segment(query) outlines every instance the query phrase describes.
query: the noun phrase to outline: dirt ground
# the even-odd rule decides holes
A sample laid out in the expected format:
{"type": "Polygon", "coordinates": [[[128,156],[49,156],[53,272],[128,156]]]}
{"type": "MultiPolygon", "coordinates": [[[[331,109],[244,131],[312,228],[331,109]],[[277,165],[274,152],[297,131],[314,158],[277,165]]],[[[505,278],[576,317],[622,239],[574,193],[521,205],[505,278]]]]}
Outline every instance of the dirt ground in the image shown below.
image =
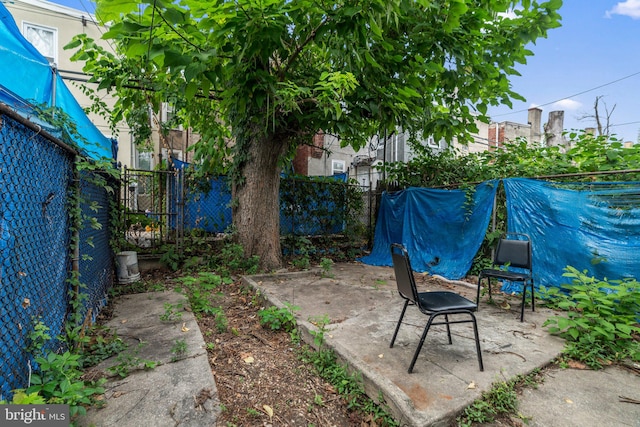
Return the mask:
{"type": "Polygon", "coordinates": [[[254,303],[253,291],[242,288],[237,280],[233,285],[226,287],[218,301],[223,309],[228,321],[227,332],[217,333],[214,319],[204,317],[198,323],[207,343],[211,343],[210,360],[223,409],[218,426],[255,426],[259,425],[288,426],[375,426],[368,420],[367,415],[351,411],[347,402],[338,395],[332,386],[318,377],[310,366],[299,359],[296,347],[288,333],[272,331],[261,327],[257,313],[261,306],[254,303]],[[272,419],[265,405],[273,411],[272,419]]]}
{"type": "MultiPolygon", "coordinates": [[[[385,425],[372,419],[371,415],[354,411],[346,400],[339,395],[334,388],[315,373],[313,366],[300,360],[299,345],[294,344],[289,333],[262,328],[257,313],[263,306],[253,290],[242,285],[240,279],[221,288],[212,304],[223,309],[227,322],[226,331],[221,333],[213,316],[200,316],[198,323],[207,347],[210,365],[215,378],[222,409],[217,426],[290,426],[294,427],[327,426],[381,427],[385,425]]],[[[162,287],[166,289],[174,288],[182,274],[156,270],[142,274],[142,285],[131,291],[137,292],[162,287]]],[[[108,318],[109,309],[105,308],[101,316],[108,318]]]]}

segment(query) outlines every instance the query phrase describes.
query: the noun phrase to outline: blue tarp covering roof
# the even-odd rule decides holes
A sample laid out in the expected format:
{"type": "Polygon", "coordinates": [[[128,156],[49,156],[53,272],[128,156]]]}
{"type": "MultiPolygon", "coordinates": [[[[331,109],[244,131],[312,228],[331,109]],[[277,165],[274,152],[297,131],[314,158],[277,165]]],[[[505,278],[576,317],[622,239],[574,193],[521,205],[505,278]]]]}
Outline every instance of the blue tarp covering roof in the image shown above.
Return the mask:
{"type": "MultiPolygon", "coordinates": [[[[82,138],[74,141],[85,154],[94,159],[105,158],[114,159],[116,152],[116,142],[104,136],[90,120],[69,90],[59,75],[54,73],[46,58],[22,36],[12,16],[2,3],[0,3],[0,101],[14,108],[17,112],[31,118],[32,113],[29,108],[29,104],[56,106],[63,110],[75,122],[78,132],[82,138]]],[[[46,129],[53,134],[57,133],[55,129],[46,129]]]]}

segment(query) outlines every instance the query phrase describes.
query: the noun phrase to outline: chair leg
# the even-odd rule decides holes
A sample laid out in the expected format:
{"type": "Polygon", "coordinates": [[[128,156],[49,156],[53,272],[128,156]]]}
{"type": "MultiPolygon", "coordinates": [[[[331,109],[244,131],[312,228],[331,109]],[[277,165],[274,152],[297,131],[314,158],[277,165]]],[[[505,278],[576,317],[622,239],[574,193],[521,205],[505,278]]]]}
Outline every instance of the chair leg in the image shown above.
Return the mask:
{"type": "Polygon", "coordinates": [[[445,314],[446,328],[447,329],[448,341],[451,346],[452,343],[452,339],[450,330],[450,326],[448,316],[449,315],[445,314]]]}
{"type": "Polygon", "coordinates": [[[394,343],[400,328],[401,323],[410,300],[406,299],[399,319],[393,336],[390,344],[390,348],[393,348],[394,343]]]}
{"type": "Polygon", "coordinates": [[[471,315],[473,322],[472,321],[473,325],[476,347],[477,355],[480,371],[484,371],[482,356],[481,352],[480,343],[477,325],[476,319],[474,314],[472,313],[468,313],[471,315]]]}
{"type": "Polygon", "coordinates": [[[479,309],[480,303],[481,285],[483,277],[487,280],[489,299],[490,302],[492,300],[491,285],[491,277],[487,277],[479,276],[477,288],[476,306],[479,307],[476,309],[479,309]]]}
{"type": "MultiPolygon", "coordinates": [[[[439,314],[433,314],[429,319],[421,337],[419,344],[415,352],[409,368],[407,373],[412,373],[413,369],[425,340],[428,332],[433,321],[439,314]]],[[[477,356],[479,365],[480,371],[484,371],[484,369],[480,345],[480,341],[479,336],[476,319],[475,315],[471,312],[467,313],[471,316],[473,325],[477,356]]],[[[448,322],[447,314],[445,316],[448,322]]],[[[447,322],[447,328],[449,325],[447,322]]]]}
{"type": "Polygon", "coordinates": [[[415,364],[424,342],[433,320],[438,314],[433,314],[429,319],[421,337],[419,344],[415,352],[409,368],[407,373],[412,373],[415,364]]]}
{"type": "MultiPolygon", "coordinates": [[[[526,300],[527,286],[528,288],[527,282],[524,282],[523,287],[523,297],[521,309],[521,322],[523,322],[524,313],[524,309],[526,300]]],[[[531,291],[531,295],[532,311],[535,312],[535,292],[533,282],[530,282],[529,287],[530,285],[531,291]]]]}
{"type": "Polygon", "coordinates": [[[535,311],[535,293],[533,281],[532,280],[530,284],[531,288],[531,293],[532,307],[532,311],[535,311]]]}
{"type": "Polygon", "coordinates": [[[521,316],[520,321],[523,322],[524,312],[525,304],[526,300],[527,286],[525,281],[523,288],[523,296],[521,308],[521,316]]]}

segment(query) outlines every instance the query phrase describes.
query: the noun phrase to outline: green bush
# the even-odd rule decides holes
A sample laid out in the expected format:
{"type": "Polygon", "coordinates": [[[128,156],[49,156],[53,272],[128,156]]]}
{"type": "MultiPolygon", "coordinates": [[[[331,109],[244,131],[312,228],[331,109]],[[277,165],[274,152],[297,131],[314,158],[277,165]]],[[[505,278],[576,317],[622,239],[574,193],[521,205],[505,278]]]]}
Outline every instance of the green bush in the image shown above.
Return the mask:
{"type": "Polygon", "coordinates": [[[234,273],[241,272],[245,274],[256,274],[259,266],[259,256],[245,257],[243,246],[236,243],[225,243],[225,245],[221,248],[219,253],[213,260],[212,267],[216,269],[222,276],[228,276],[234,273]]]}
{"type": "Polygon", "coordinates": [[[86,413],[85,407],[95,403],[95,395],[103,394],[104,390],[101,386],[106,380],[101,380],[96,383],[83,381],[82,377],[83,373],[82,368],[83,356],[66,351],[61,354],[52,351],[46,352],[47,343],[51,340],[49,329],[40,319],[36,319],[32,330],[29,334],[29,344],[26,350],[34,357],[35,365],[30,380],[30,386],[25,390],[15,390],[14,401],[37,403],[41,401],[52,404],[69,404],[71,417],[86,413]]]}
{"type": "Polygon", "coordinates": [[[572,284],[563,284],[560,288],[542,289],[542,295],[550,306],[566,311],[563,314],[551,317],[542,325],[548,327],[551,333],[557,334],[567,340],[565,354],[572,358],[583,362],[591,368],[598,369],[605,363],[619,360],[629,357],[636,361],[640,361],[640,342],[638,338],[640,331],[640,284],[636,279],[614,280],[599,280],[570,266],[565,268],[564,276],[572,279],[572,284]]]}
{"type": "Polygon", "coordinates": [[[285,308],[278,308],[273,306],[260,310],[258,314],[261,325],[272,330],[282,330],[290,333],[296,330],[297,325],[294,312],[300,308],[287,303],[285,308]]]}

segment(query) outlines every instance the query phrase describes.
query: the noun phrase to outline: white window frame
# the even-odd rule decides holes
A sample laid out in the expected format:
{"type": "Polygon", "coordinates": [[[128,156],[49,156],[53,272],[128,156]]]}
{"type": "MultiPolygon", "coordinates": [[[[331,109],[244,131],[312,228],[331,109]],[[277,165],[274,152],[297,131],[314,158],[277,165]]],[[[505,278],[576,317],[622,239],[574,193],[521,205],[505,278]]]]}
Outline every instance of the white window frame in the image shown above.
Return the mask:
{"type": "Polygon", "coordinates": [[[433,148],[439,148],[439,143],[435,141],[435,138],[431,135],[427,137],[427,143],[428,147],[433,148]]]}
{"type": "MultiPolygon", "coordinates": [[[[170,150],[173,155],[173,157],[180,161],[184,161],[183,158],[183,151],[181,150],[170,150]]],[[[169,156],[170,151],[166,148],[162,148],[161,152],[163,160],[167,160],[169,156]]]]}
{"type": "Polygon", "coordinates": [[[138,151],[136,148],[136,168],[139,169],[147,170],[147,168],[143,169],[143,165],[141,165],[141,158],[146,157],[148,161],[149,165],[148,164],[149,169],[148,170],[153,170],[155,165],[154,164],[154,157],[153,152],[138,151]]]}
{"type": "MultiPolygon", "coordinates": [[[[171,120],[176,115],[175,106],[167,102],[162,102],[161,120],[164,124],[165,123],[171,120]]],[[[183,130],[183,125],[180,123],[178,126],[172,129],[183,130]]]]}
{"type": "Polygon", "coordinates": [[[331,171],[332,169],[332,175],[341,174],[346,172],[346,162],[343,160],[334,160],[336,159],[332,160],[332,166],[331,171]]]}
{"type": "Polygon", "coordinates": [[[161,121],[164,123],[168,122],[172,117],[175,113],[175,108],[170,104],[166,102],[162,102],[161,121]]]}
{"type": "Polygon", "coordinates": [[[46,58],[52,62],[50,63],[58,64],[58,29],[54,27],[50,27],[26,21],[22,21],[22,28],[24,37],[46,58]],[[43,31],[48,32],[52,34],[52,46],[51,46],[53,55],[42,51],[42,47],[35,43],[30,39],[31,35],[30,29],[38,31],[43,31]]]}

